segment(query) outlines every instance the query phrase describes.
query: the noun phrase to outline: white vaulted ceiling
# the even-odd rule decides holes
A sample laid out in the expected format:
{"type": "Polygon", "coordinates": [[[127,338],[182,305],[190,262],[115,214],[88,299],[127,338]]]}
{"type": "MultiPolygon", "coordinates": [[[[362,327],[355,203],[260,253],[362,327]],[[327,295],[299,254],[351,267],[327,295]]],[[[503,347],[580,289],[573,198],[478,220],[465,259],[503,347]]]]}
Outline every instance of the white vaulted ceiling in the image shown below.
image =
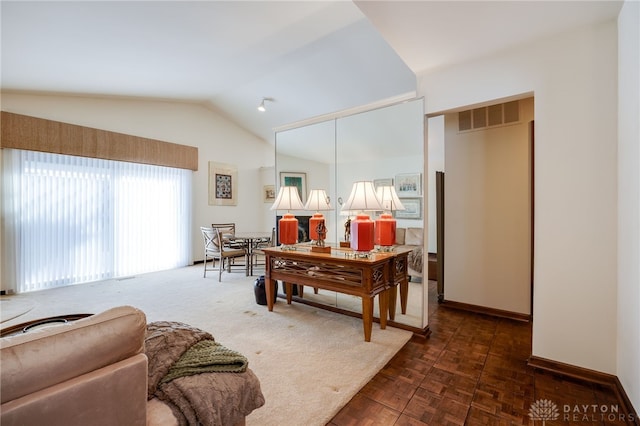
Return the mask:
{"type": "Polygon", "coordinates": [[[198,1],[3,1],[1,5],[1,81],[3,90],[105,96],[138,97],[201,102],[269,142],[273,142],[273,129],[290,123],[411,94],[416,91],[416,74],[429,69],[462,62],[580,26],[615,18],[622,4],[618,1],[487,2],[483,1],[359,1],[355,3],[348,1],[198,1]],[[265,113],[259,114],[255,108],[263,97],[275,98],[265,113]]]}

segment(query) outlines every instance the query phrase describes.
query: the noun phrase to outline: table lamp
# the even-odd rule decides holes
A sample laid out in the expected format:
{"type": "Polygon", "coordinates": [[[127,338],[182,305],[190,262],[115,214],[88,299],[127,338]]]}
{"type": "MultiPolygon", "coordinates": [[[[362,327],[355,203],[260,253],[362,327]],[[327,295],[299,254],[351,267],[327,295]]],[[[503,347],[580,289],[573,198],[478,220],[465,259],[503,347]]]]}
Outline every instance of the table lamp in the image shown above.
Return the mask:
{"type": "Polygon", "coordinates": [[[369,211],[384,210],[376,195],[375,190],[371,181],[360,181],[354,183],[349,197],[343,206],[342,210],[358,211],[357,215],[351,222],[351,247],[357,254],[367,256],[370,251],[374,248],[374,232],[375,222],[364,212],[369,211]]]}
{"type": "Polygon", "coordinates": [[[327,211],[332,210],[330,203],[325,190],[313,189],[310,193],[307,202],[305,206],[305,210],[313,211],[317,212],[309,219],[309,232],[310,238],[314,243],[311,248],[311,251],[318,252],[323,252],[327,253],[331,252],[331,248],[325,246],[324,241],[326,237],[326,232],[325,219],[321,211],[327,211]]]}
{"type": "Polygon", "coordinates": [[[303,210],[304,208],[298,192],[298,188],[294,186],[281,186],[275,201],[270,210],[288,210],[279,221],[279,239],[283,250],[295,250],[295,246],[298,238],[298,221],[293,214],[290,213],[291,210],[303,210]]]}
{"type": "Polygon", "coordinates": [[[382,251],[390,251],[396,240],[396,220],[392,217],[392,212],[396,210],[406,210],[400,201],[393,186],[381,186],[376,189],[376,193],[382,205],[384,211],[376,221],[375,226],[375,244],[379,246],[382,251]]]}

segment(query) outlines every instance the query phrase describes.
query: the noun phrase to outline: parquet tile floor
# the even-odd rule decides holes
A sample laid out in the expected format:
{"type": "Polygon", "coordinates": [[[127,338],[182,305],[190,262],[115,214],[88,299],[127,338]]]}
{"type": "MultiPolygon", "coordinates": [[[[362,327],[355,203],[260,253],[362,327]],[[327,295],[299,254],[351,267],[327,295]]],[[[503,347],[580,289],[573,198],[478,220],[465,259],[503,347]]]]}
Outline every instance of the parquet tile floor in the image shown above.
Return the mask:
{"type": "Polygon", "coordinates": [[[546,425],[615,425],[631,424],[620,420],[619,416],[603,416],[599,408],[597,413],[591,412],[592,405],[610,407],[616,404],[622,412],[622,405],[610,388],[553,374],[527,366],[527,360],[531,353],[531,324],[446,308],[436,304],[435,281],[429,281],[430,303],[429,326],[432,334],[427,338],[413,337],[396,355],[331,421],[327,426],[374,426],[525,425],[544,425],[541,420],[534,421],[528,416],[532,403],[543,399],[552,401],[558,409],[558,420],[547,420],[546,425]],[[566,406],[573,411],[576,405],[591,407],[585,411],[581,408],[579,414],[564,412],[566,406]]]}

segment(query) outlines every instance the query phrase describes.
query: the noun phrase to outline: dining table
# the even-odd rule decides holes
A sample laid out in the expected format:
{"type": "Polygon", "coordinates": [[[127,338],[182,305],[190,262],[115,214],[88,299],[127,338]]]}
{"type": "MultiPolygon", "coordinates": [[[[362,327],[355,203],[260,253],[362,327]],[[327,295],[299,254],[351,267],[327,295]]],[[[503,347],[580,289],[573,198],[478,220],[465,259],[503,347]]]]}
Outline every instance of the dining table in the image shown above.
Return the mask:
{"type": "Polygon", "coordinates": [[[248,267],[248,274],[253,277],[253,250],[261,243],[267,242],[271,239],[272,232],[256,231],[240,231],[242,232],[237,232],[232,236],[228,237],[229,241],[241,244],[246,251],[246,260],[248,267]]]}

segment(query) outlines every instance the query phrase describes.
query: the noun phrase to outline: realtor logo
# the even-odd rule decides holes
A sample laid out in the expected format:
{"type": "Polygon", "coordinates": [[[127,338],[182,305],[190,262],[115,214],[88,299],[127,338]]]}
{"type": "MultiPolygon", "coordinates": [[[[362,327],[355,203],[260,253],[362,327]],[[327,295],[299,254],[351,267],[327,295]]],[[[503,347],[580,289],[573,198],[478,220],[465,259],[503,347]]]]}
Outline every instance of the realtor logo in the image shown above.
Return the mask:
{"type": "Polygon", "coordinates": [[[541,420],[543,426],[547,420],[557,420],[560,415],[558,408],[556,404],[550,400],[544,399],[540,399],[531,404],[529,411],[529,416],[534,422],[534,424],[536,420],[541,420]]]}

